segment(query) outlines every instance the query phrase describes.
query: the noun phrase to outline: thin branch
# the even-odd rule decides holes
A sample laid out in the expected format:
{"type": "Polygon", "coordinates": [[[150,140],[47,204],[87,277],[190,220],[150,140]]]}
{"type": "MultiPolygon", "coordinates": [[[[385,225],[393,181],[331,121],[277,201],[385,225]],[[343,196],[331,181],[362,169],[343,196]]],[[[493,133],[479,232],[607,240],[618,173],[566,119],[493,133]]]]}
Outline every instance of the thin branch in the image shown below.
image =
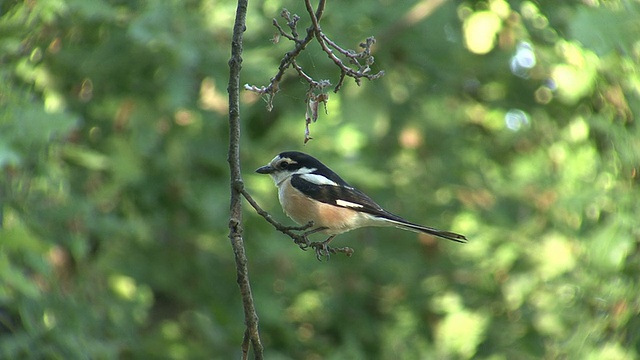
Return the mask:
{"type": "Polygon", "coordinates": [[[246,327],[245,330],[243,338],[242,347],[241,345],[242,351],[242,360],[247,360],[249,355],[249,350],[251,342],[251,334],[248,327],[246,327]]]}
{"type": "Polygon", "coordinates": [[[263,346],[260,339],[258,328],[258,318],[253,300],[249,277],[243,237],[241,190],[243,186],[240,164],[240,111],[239,107],[240,91],[240,74],[242,62],[243,40],[243,33],[246,27],[247,0],[238,0],[231,46],[231,57],[229,61],[230,76],[228,85],[229,101],[229,142],[228,159],[230,170],[230,187],[231,197],[230,201],[229,236],[234,253],[237,273],[237,282],[239,287],[243,305],[246,329],[241,347],[244,360],[248,357],[250,343],[253,349],[255,359],[263,360],[263,346]]]}
{"type": "MultiPolygon", "coordinates": [[[[321,47],[328,56],[341,70],[341,79],[333,92],[338,92],[343,81],[345,75],[353,78],[359,86],[363,77],[371,80],[379,78],[385,74],[382,70],[376,74],[367,74],[370,70],[369,65],[363,66],[356,60],[359,57],[366,57],[351,51],[345,50],[332,41],[323,33],[319,23],[319,19],[315,16],[310,0],[305,0],[305,5],[311,19],[313,28],[315,32],[315,36],[321,47]],[[351,61],[359,66],[359,70],[355,71],[343,63],[333,52],[327,43],[344,55],[348,57],[351,61]]],[[[366,43],[361,45],[364,49],[363,53],[370,58],[370,46],[376,42],[371,36],[366,43]]]]}
{"type": "MultiPolygon", "coordinates": [[[[269,85],[260,87],[247,84],[244,86],[245,90],[252,91],[267,97],[267,110],[270,111],[273,109],[273,98],[279,90],[279,84],[286,71],[292,64],[295,59],[306,47],[313,39],[315,31],[312,27],[308,28],[305,39],[300,39],[296,29],[299,18],[296,14],[292,15],[285,8],[280,14],[287,22],[292,31],[291,35],[287,34],[282,27],[278,24],[277,19],[273,19],[273,22],[280,35],[295,42],[296,46],[284,55],[280,63],[278,71],[275,76],[271,78],[269,85]]],[[[325,0],[321,0],[315,15],[317,19],[321,18],[324,11],[325,0]]]]}
{"type": "Polygon", "coordinates": [[[292,41],[296,42],[300,41],[298,37],[297,28],[297,23],[300,18],[299,16],[294,14],[292,17],[288,10],[284,9],[280,15],[287,20],[287,24],[292,32],[290,36],[278,23],[277,19],[273,19],[273,24],[279,32],[280,35],[292,41]]]}
{"type": "MultiPolygon", "coordinates": [[[[362,51],[357,52],[353,50],[343,48],[329,38],[322,30],[320,26],[320,21],[324,12],[326,0],[320,0],[315,12],[310,0],[305,0],[305,6],[311,20],[311,26],[306,29],[306,37],[301,39],[297,31],[297,27],[300,17],[284,9],[280,15],[287,22],[290,32],[286,31],[284,27],[279,24],[277,19],[273,19],[273,24],[277,31],[274,42],[283,37],[295,43],[294,49],[288,52],[283,56],[277,73],[270,81],[268,86],[258,86],[246,84],[245,89],[259,94],[265,97],[268,111],[273,110],[273,100],[279,89],[279,85],[287,69],[292,66],[301,78],[309,84],[306,101],[308,106],[321,98],[324,105],[329,98],[324,92],[325,87],[331,86],[330,80],[314,80],[296,61],[297,56],[302,52],[311,41],[315,37],[323,50],[339,69],[340,73],[334,92],[338,92],[342,87],[347,76],[354,79],[357,85],[361,85],[361,78],[372,80],[377,79],[384,75],[384,70],[372,75],[370,66],[374,63],[374,58],[371,54],[371,48],[375,42],[374,38],[370,37],[360,44],[362,51]],[[336,55],[336,52],[346,59],[347,64],[336,55]],[[350,67],[355,65],[357,69],[350,67]]],[[[310,119],[308,110],[305,119],[305,132],[304,141],[305,145],[311,138],[309,132],[310,119]]]]}
{"type": "MultiPolygon", "coordinates": [[[[245,90],[253,91],[262,95],[268,95],[268,109],[272,109],[272,99],[279,90],[279,84],[286,70],[292,65],[296,58],[306,47],[315,36],[323,50],[329,57],[341,70],[341,76],[338,85],[334,88],[334,92],[338,92],[343,82],[345,76],[353,77],[359,86],[363,77],[372,80],[376,79],[384,75],[383,71],[373,74],[369,74],[370,70],[369,65],[373,64],[373,58],[370,54],[370,47],[376,42],[373,37],[368,38],[366,42],[359,45],[365,50],[358,53],[352,50],[343,49],[323,33],[319,23],[325,8],[326,0],[320,0],[316,11],[312,6],[310,0],[305,0],[305,4],[311,20],[312,24],[307,30],[307,35],[304,39],[300,39],[297,32],[297,23],[300,18],[296,15],[291,15],[289,11],[284,8],[281,15],[287,22],[292,34],[287,33],[277,20],[273,18],[273,24],[280,35],[296,43],[295,48],[285,54],[279,66],[279,70],[266,87],[259,87],[247,84],[245,90]],[[347,58],[350,63],[358,66],[357,72],[345,64],[332,52],[331,47],[347,58]],[[365,59],[365,65],[360,64],[359,58],[365,59]]],[[[297,72],[313,87],[315,82],[310,76],[302,76],[299,66],[297,72]]]]}
{"type": "Polygon", "coordinates": [[[310,242],[304,234],[297,234],[292,231],[303,231],[308,229],[313,226],[312,222],[300,227],[289,227],[282,224],[273,219],[273,217],[266,211],[262,209],[246,190],[247,189],[241,188],[241,193],[249,203],[256,211],[260,215],[268,222],[277,230],[285,234],[291,238],[301,249],[306,250],[309,246],[310,242]]]}
{"type": "Polygon", "coordinates": [[[244,187],[240,188],[240,192],[255,210],[260,215],[277,230],[290,237],[301,249],[306,251],[310,247],[314,249],[317,259],[321,261],[323,257],[329,258],[329,254],[343,253],[349,257],[355,252],[351,247],[341,247],[339,248],[327,246],[324,242],[310,242],[307,237],[307,235],[315,231],[313,230],[299,234],[297,234],[293,231],[304,231],[309,229],[313,226],[313,222],[310,222],[303,226],[295,227],[286,226],[276,221],[268,212],[261,208],[244,187]]]}
{"type": "MultiPolygon", "coordinates": [[[[303,78],[306,81],[313,87],[320,87],[320,82],[316,81],[311,77],[307,74],[304,71],[302,67],[298,65],[295,59],[291,60],[291,64],[296,71],[298,72],[299,76],[303,78]]],[[[324,81],[326,80],[322,80],[320,81],[324,81]]]]}

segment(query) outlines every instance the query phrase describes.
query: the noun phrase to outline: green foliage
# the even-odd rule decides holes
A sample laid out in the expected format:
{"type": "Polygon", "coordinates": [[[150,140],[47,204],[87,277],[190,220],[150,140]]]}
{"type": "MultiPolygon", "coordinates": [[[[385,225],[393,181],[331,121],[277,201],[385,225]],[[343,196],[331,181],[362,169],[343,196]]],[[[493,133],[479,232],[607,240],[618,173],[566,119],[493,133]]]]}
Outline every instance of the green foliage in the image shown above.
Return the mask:
{"type": "MultiPolygon", "coordinates": [[[[245,234],[252,285],[267,357],[278,359],[467,359],[526,359],[549,358],[632,359],[640,358],[640,234],[637,217],[640,212],[640,131],[635,117],[640,113],[640,45],[637,39],[640,8],[634,1],[609,1],[593,7],[577,2],[490,1],[446,2],[431,10],[411,2],[329,2],[322,27],[337,43],[351,49],[369,35],[377,36],[374,71],[385,70],[385,78],[358,86],[349,81],[339,94],[330,94],[327,110],[311,128],[312,142],[302,146],[306,87],[292,72],[282,80],[271,114],[254,94],[243,93],[243,163],[248,190],[279,220],[289,222],[280,210],[271,180],[251,172],[286,148],[312,153],[389,209],[414,221],[465,234],[471,242],[460,245],[390,229],[362,229],[336,238],[335,243],[355,248],[354,257],[333,256],[328,263],[318,263],[311,252],[303,252],[247,208],[245,234]]],[[[0,3],[0,350],[0,358],[65,359],[151,358],[237,358],[244,328],[231,248],[227,240],[228,205],[226,80],[234,2],[205,0],[152,2],[103,0],[45,1],[0,3]]],[[[264,86],[275,73],[283,53],[293,48],[284,38],[274,45],[272,21],[283,7],[302,16],[300,32],[309,25],[302,2],[271,1],[250,4],[241,82],[264,86]]],[[[340,74],[313,42],[297,61],[315,78],[337,81],[340,74]]]]}

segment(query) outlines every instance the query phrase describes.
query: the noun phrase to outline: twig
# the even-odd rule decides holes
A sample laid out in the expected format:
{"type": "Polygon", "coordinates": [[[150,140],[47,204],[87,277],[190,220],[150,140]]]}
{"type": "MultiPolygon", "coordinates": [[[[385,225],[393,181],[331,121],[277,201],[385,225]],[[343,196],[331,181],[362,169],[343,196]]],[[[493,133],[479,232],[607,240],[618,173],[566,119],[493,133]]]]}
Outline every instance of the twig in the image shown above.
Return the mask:
{"type": "Polygon", "coordinates": [[[247,360],[248,358],[250,345],[251,341],[251,337],[250,332],[248,327],[246,327],[245,330],[243,338],[242,347],[241,345],[242,351],[242,360],[247,360]]]}
{"type": "MultiPolygon", "coordinates": [[[[245,90],[252,91],[267,97],[267,110],[270,111],[273,109],[273,98],[279,90],[279,84],[285,72],[292,64],[295,59],[306,47],[312,40],[314,36],[314,29],[311,27],[307,29],[307,33],[305,39],[300,39],[297,32],[296,27],[299,18],[296,14],[292,16],[285,8],[280,14],[287,22],[292,31],[292,35],[288,35],[278,23],[276,19],[273,20],[274,25],[281,35],[295,42],[296,46],[284,55],[280,63],[278,71],[275,76],[271,78],[269,85],[260,87],[253,85],[245,84],[245,90]]],[[[321,18],[324,11],[325,0],[321,1],[315,14],[317,18],[321,18]]]]}
{"type": "Polygon", "coordinates": [[[309,246],[313,247],[316,253],[316,258],[320,261],[322,261],[323,256],[327,258],[327,261],[330,257],[330,254],[343,253],[348,257],[351,257],[355,251],[349,247],[338,247],[340,248],[326,246],[321,242],[312,242],[309,246]]]}
{"type": "MultiPolygon", "coordinates": [[[[368,38],[366,43],[359,45],[364,48],[363,55],[358,54],[353,51],[345,50],[340,47],[334,42],[329,39],[323,32],[319,24],[319,19],[315,16],[310,0],[305,0],[306,8],[312,22],[312,27],[315,32],[315,36],[321,47],[328,56],[341,70],[341,76],[338,85],[334,88],[334,92],[338,92],[343,82],[344,76],[353,77],[357,84],[361,86],[361,77],[371,80],[379,78],[385,74],[382,70],[376,74],[368,74],[370,65],[362,66],[356,59],[360,57],[373,59],[370,55],[370,47],[376,42],[373,37],[368,38]],[[359,70],[355,71],[343,63],[333,52],[327,43],[344,55],[351,59],[353,63],[359,65],[359,70]]],[[[370,60],[372,64],[374,60],[370,60]]]]}
{"type": "MultiPolygon", "coordinates": [[[[259,94],[265,97],[268,112],[273,109],[273,100],[279,89],[279,85],[284,74],[289,67],[293,67],[301,78],[309,84],[306,101],[307,105],[314,103],[322,102],[326,105],[328,95],[324,93],[324,88],[331,86],[330,80],[314,80],[296,61],[297,56],[302,52],[311,41],[315,37],[323,50],[340,70],[340,75],[333,91],[337,93],[342,87],[347,76],[354,79],[357,85],[361,85],[361,78],[372,80],[377,79],[384,75],[384,70],[372,75],[370,66],[374,63],[374,58],[371,54],[371,48],[376,41],[372,36],[359,45],[363,50],[359,52],[343,48],[329,38],[322,30],[320,26],[320,21],[324,12],[326,0],[320,0],[315,12],[310,0],[305,0],[306,9],[311,20],[311,26],[306,29],[306,37],[302,40],[297,31],[299,16],[291,13],[284,8],[280,15],[287,23],[290,33],[273,18],[273,24],[277,31],[276,38],[283,37],[295,43],[294,49],[286,53],[281,60],[278,71],[267,86],[258,86],[246,84],[245,89],[259,94]],[[334,51],[346,58],[348,65],[336,55],[334,51]],[[350,67],[350,65],[358,67],[356,69],[350,67]]],[[[308,110],[305,119],[305,130],[304,143],[306,144],[311,138],[309,130],[310,118],[308,110]]]]}
{"type": "MultiPolygon", "coordinates": [[[[376,40],[372,37],[368,38],[365,43],[359,44],[364,50],[358,53],[352,50],[345,50],[323,33],[319,23],[324,11],[326,0],[320,0],[318,7],[315,12],[309,0],[304,1],[311,20],[312,24],[307,30],[307,34],[304,39],[300,39],[296,30],[299,16],[291,15],[289,11],[285,9],[280,14],[287,22],[292,34],[287,33],[277,20],[273,18],[273,24],[280,35],[297,44],[294,49],[286,53],[280,63],[279,70],[271,80],[269,85],[261,87],[247,84],[244,89],[264,95],[269,95],[268,109],[272,109],[272,98],[279,90],[279,84],[286,70],[295,62],[295,58],[302,52],[315,36],[323,50],[329,57],[341,70],[341,80],[346,76],[353,77],[359,86],[363,77],[371,80],[376,79],[384,75],[383,71],[373,74],[368,74],[370,70],[369,66],[374,62],[369,50],[376,40]],[[333,53],[332,48],[348,58],[350,63],[358,66],[357,72],[345,64],[333,53]],[[361,64],[357,59],[365,59],[365,65],[361,64]]],[[[309,83],[311,87],[315,87],[317,82],[303,72],[299,66],[294,66],[302,78],[309,83]]],[[[340,86],[335,86],[334,92],[339,92],[340,86]]],[[[339,81],[337,85],[341,85],[343,81],[339,81]]]]}
{"type": "Polygon", "coordinates": [[[293,231],[304,231],[309,229],[313,226],[313,222],[310,222],[302,226],[292,227],[283,225],[275,220],[273,218],[270,214],[259,206],[259,205],[246,190],[243,186],[240,188],[240,192],[255,210],[260,215],[277,230],[290,237],[301,249],[306,251],[309,247],[313,248],[316,254],[316,258],[321,261],[323,256],[328,259],[330,254],[343,253],[349,257],[353,254],[354,250],[349,247],[345,247],[335,248],[327,246],[324,242],[310,242],[306,236],[313,231],[297,234],[293,231]]]}
{"type": "Polygon", "coordinates": [[[246,190],[247,189],[241,188],[241,193],[249,203],[256,211],[260,215],[268,222],[277,230],[281,232],[290,237],[294,242],[297,245],[302,249],[305,250],[309,247],[310,243],[305,234],[297,234],[292,231],[303,231],[308,229],[313,226],[313,223],[311,222],[303,226],[297,227],[292,227],[286,226],[274,220],[272,216],[266,211],[262,209],[246,190]]]}
{"type": "Polygon", "coordinates": [[[263,359],[263,346],[260,339],[258,328],[258,318],[253,300],[249,277],[243,237],[241,189],[243,183],[240,166],[240,111],[239,107],[240,75],[242,61],[243,41],[243,33],[245,29],[248,0],[238,0],[231,46],[231,57],[229,61],[230,76],[228,85],[229,101],[229,142],[228,159],[230,170],[230,187],[231,197],[230,201],[229,236],[234,253],[237,273],[237,281],[242,299],[246,329],[241,346],[243,359],[247,359],[250,345],[252,346],[255,359],[259,360],[263,359]]]}

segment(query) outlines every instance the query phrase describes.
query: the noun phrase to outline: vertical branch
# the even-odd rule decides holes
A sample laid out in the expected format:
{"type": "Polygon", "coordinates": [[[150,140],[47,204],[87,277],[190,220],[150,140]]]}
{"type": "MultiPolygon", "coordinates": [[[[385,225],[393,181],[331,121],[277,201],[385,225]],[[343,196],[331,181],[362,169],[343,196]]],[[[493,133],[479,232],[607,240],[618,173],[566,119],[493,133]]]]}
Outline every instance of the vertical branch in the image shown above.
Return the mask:
{"type": "Polygon", "coordinates": [[[243,190],[243,183],[240,165],[240,112],[239,108],[240,74],[242,62],[243,34],[246,28],[246,17],[248,0],[238,0],[235,22],[233,29],[231,49],[231,57],[229,61],[230,74],[228,87],[229,99],[229,142],[228,159],[230,170],[230,184],[231,198],[230,203],[229,236],[235,256],[238,283],[242,299],[246,326],[242,344],[242,359],[248,359],[249,345],[252,345],[255,359],[263,359],[263,349],[258,330],[258,318],[254,304],[249,280],[247,262],[244,245],[243,236],[241,191],[243,190]]]}

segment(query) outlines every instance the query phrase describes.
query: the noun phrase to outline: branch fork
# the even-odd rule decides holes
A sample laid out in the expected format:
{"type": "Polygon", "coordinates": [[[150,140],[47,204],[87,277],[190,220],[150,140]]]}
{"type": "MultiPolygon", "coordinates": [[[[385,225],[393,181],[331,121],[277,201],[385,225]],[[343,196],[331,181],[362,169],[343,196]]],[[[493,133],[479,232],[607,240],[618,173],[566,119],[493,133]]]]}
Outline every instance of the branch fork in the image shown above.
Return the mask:
{"type": "MultiPolygon", "coordinates": [[[[283,56],[278,71],[267,86],[244,85],[245,90],[254,92],[264,97],[266,101],[268,111],[273,110],[273,99],[279,90],[279,85],[285,72],[289,67],[293,67],[297,73],[309,86],[306,98],[306,103],[321,102],[326,105],[328,98],[325,89],[332,86],[330,80],[316,80],[308,74],[304,70],[295,60],[298,56],[315,37],[321,48],[340,70],[340,76],[333,90],[336,94],[342,87],[346,77],[352,77],[359,87],[363,78],[370,80],[378,79],[384,75],[384,71],[380,71],[374,74],[370,71],[375,60],[371,53],[371,48],[375,43],[375,37],[370,37],[360,44],[361,50],[357,51],[350,49],[345,49],[329,38],[322,30],[320,26],[320,21],[324,12],[326,0],[320,0],[315,12],[310,0],[305,0],[306,9],[311,21],[311,26],[306,29],[306,35],[303,39],[298,32],[298,23],[301,17],[296,14],[291,14],[287,9],[283,9],[280,15],[285,21],[288,28],[288,32],[277,20],[273,18],[273,24],[277,31],[272,42],[277,43],[282,37],[295,43],[295,47],[283,56]],[[344,58],[344,62],[340,57],[344,58]]],[[[304,144],[311,139],[309,132],[310,116],[306,116],[304,144]]],[[[314,120],[317,120],[317,112],[314,120]]]]}

